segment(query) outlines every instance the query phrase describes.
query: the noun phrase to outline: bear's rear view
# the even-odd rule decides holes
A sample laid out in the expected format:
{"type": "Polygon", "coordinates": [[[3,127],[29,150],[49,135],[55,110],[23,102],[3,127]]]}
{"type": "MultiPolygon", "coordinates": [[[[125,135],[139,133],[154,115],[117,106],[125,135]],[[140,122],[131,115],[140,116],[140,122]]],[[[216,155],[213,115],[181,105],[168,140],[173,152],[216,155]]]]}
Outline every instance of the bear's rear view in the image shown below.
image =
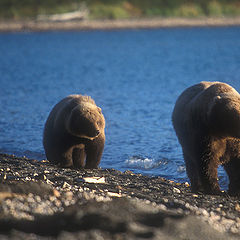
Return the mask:
{"type": "Polygon", "coordinates": [[[75,95],[70,95],[56,104],[50,113],[46,122],[45,125],[43,137],[43,143],[46,155],[48,160],[57,164],[63,167],[88,168],[97,168],[100,162],[104,147],[105,141],[105,135],[104,131],[105,125],[105,120],[100,107],[97,107],[93,99],[89,96],[75,95]]]}
{"type": "Polygon", "coordinates": [[[184,159],[186,164],[186,170],[191,183],[192,192],[202,192],[212,194],[220,194],[221,192],[218,181],[218,175],[217,171],[219,164],[223,165],[229,177],[229,193],[233,195],[240,195],[240,95],[236,90],[227,84],[219,82],[202,82],[186,89],[179,97],[176,102],[172,116],[172,120],[175,131],[179,141],[182,147],[184,159]]]}

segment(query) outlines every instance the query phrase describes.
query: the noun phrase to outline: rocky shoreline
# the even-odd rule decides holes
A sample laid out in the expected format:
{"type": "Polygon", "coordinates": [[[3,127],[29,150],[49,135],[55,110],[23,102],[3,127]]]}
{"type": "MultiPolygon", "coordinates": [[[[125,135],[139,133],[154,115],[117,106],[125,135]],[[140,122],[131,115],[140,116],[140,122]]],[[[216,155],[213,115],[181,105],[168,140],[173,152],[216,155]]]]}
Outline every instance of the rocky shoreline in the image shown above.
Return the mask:
{"type": "Polygon", "coordinates": [[[161,239],[205,239],[240,239],[240,199],[226,196],[215,196],[195,194],[191,193],[188,183],[178,183],[159,177],[149,177],[127,171],[121,172],[113,169],[79,170],[59,168],[46,161],[37,161],[5,154],[0,154],[0,202],[0,239],[161,239]]]}
{"type": "Polygon", "coordinates": [[[240,17],[203,17],[201,18],[144,18],[134,19],[112,20],[88,20],[66,21],[38,21],[34,20],[18,21],[0,21],[0,32],[8,32],[31,31],[51,31],[84,30],[101,30],[124,29],[140,29],[155,28],[178,27],[198,27],[229,26],[240,26],[240,17]]]}

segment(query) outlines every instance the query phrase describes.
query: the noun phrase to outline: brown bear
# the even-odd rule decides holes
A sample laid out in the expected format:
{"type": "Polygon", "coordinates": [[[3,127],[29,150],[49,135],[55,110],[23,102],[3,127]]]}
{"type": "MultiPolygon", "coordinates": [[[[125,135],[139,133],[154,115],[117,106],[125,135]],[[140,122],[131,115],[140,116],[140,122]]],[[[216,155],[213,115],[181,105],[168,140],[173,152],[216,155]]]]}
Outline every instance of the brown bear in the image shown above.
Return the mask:
{"type": "Polygon", "coordinates": [[[179,141],[182,147],[184,159],[186,164],[186,171],[191,183],[191,188],[193,192],[202,192],[210,194],[221,194],[220,188],[218,182],[218,167],[221,163],[229,176],[229,194],[234,195],[240,195],[240,94],[233,88],[227,84],[219,82],[202,82],[186,89],[178,98],[175,105],[172,116],[172,120],[175,131],[179,141]]]}
{"type": "Polygon", "coordinates": [[[50,161],[58,164],[63,167],[88,168],[97,168],[100,162],[104,147],[105,141],[105,135],[104,131],[105,125],[105,120],[101,110],[95,103],[91,97],[79,95],[70,95],[56,104],[50,113],[44,127],[43,142],[44,147],[47,158],[50,161]]]}

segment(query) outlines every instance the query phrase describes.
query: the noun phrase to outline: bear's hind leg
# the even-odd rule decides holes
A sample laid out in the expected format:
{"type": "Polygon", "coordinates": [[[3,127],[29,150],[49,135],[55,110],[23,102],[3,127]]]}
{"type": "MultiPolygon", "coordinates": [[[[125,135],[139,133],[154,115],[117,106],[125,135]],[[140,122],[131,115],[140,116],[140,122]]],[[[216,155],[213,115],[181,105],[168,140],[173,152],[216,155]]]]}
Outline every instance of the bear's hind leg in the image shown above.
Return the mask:
{"type": "Polygon", "coordinates": [[[201,192],[203,188],[202,187],[202,186],[199,175],[197,170],[197,166],[194,164],[194,160],[185,152],[183,152],[184,160],[185,160],[186,168],[187,175],[189,179],[191,184],[191,188],[192,192],[198,193],[196,192],[201,192]]]}
{"type": "Polygon", "coordinates": [[[203,191],[208,194],[221,194],[220,185],[219,187],[218,178],[218,161],[215,160],[210,157],[206,158],[202,158],[199,162],[199,167],[198,165],[199,173],[200,177],[203,188],[203,191]]]}
{"type": "Polygon", "coordinates": [[[74,167],[80,169],[78,168],[83,168],[84,166],[86,155],[85,150],[85,146],[82,144],[78,146],[73,148],[72,154],[73,164],[74,167]]]}
{"type": "Polygon", "coordinates": [[[240,196],[240,173],[239,175],[240,169],[240,159],[238,158],[232,158],[231,160],[223,165],[226,172],[227,172],[229,179],[229,186],[228,193],[231,195],[236,196],[240,196]]]}

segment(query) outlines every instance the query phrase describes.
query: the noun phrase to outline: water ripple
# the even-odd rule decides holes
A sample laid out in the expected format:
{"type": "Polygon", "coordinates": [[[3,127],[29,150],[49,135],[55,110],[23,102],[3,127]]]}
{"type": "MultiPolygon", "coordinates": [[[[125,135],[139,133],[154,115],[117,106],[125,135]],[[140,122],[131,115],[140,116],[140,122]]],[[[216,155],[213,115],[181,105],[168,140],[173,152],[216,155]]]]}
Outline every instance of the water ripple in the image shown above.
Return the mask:
{"type": "MultiPolygon", "coordinates": [[[[171,124],[171,114],[177,96],[188,86],[204,80],[217,81],[225,81],[240,91],[240,62],[236,60],[240,58],[240,27],[230,28],[186,28],[145,30],[133,31],[129,30],[113,31],[67,32],[20,33],[0,34],[0,130],[0,145],[1,151],[23,155],[40,160],[45,157],[42,142],[42,136],[44,123],[52,107],[61,99],[67,95],[75,93],[80,93],[92,96],[103,111],[106,121],[106,145],[100,166],[106,168],[129,169],[139,173],[157,176],[162,176],[180,181],[187,181],[181,149],[171,124]]],[[[219,173],[220,182],[226,185],[227,181],[225,172],[221,169],[219,173]]]]}

